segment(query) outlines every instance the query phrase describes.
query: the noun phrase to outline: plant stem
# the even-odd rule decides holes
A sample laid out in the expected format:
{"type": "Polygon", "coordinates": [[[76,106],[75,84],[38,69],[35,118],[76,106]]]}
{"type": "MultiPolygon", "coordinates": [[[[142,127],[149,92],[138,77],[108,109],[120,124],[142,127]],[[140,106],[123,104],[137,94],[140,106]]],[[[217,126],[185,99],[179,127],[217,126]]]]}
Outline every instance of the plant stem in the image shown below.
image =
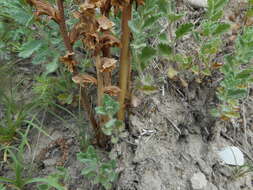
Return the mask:
{"type": "Polygon", "coordinates": [[[63,0],[57,0],[57,4],[60,15],[60,21],[59,25],[60,27],[60,31],[64,41],[65,46],[70,53],[73,52],[73,48],[70,42],[70,41],[67,30],[65,19],[64,13],[64,9],[63,0]]]}
{"type": "Polygon", "coordinates": [[[97,98],[97,100],[98,98],[97,103],[98,101],[97,106],[102,106],[103,104],[103,85],[104,87],[103,81],[103,77],[101,72],[100,71],[101,59],[99,55],[96,55],[95,58],[95,62],[97,73],[97,98]]]}
{"type": "Polygon", "coordinates": [[[99,135],[100,131],[96,121],[92,112],[92,108],[90,103],[91,102],[85,101],[89,99],[85,89],[82,86],[81,89],[81,102],[84,108],[87,112],[89,119],[93,127],[97,141],[99,139],[97,138],[99,135]]]}
{"type": "MultiPolygon", "coordinates": [[[[97,142],[100,144],[101,139],[101,134],[102,132],[98,125],[93,112],[92,109],[91,103],[90,103],[88,95],[86,89],[83,87],[81,87],[81,100],[84,110],[86,110],[87,113],[92,126],[94,130],[97,142]]],[[[64,15],[64,11],[63,0],[57,0],[57,4],[61,19],[60,18],[61,22],[59,23],[60,29],[60,31],[64,41],[64,44],[66,48],[69,52],[73,52],[73,45],[72,47],[68,34],[65,19],[64,15]]],[[[75,66],[73,74],[77,74],[77,70],[75,66]]],[[[77,62],[76,59],[75,61],[77,62]]],[[[74,57],[73,58],[74,60],[74,57]]]]}
{"type": "Polygon", "coordinates": [[[131,20],[131,17],[132,5],[130,2],[128,5],[123,8],[121,26],[122,26],[122,30],[121,43],[122,45],[120,57],[120,80],[119,84],[121,91],[119,98],[120,108],[119,112],[118,113],[118,119],[120,120],[124,120],[125,114],[125,101],[128,89],[127,88],[128,84],[128,80],[130,79],[129,75],[130,63],[130,54],[129,50],[130,36],[130,29],[128,25],[129,20],[131,20]]]}

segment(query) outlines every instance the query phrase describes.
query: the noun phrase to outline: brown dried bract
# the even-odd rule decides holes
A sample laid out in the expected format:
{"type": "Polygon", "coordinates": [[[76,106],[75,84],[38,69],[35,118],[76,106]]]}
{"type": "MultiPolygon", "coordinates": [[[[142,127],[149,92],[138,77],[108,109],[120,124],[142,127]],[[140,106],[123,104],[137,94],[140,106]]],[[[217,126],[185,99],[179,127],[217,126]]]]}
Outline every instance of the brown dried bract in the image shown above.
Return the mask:
{"type": "Polygon", "coordinates": [[[112,72],[112,71],[116,66],[116,64],[117,60],[110,58],[103,57],[101,60],[101,63],[100,72],[112,72]]]}
{"type": "Polygon", "coordinates": [[[89,75],[85,74],[78,74],[74,76],[73,75],[72,79],[75,83],[79,84],[84,87],[85,86],[88,84],[97,84],[97,79],[89,75]]]}
{"type": "Polygon", "coordinates": [[[97,46],[97,45],[99,42],[99,38],[97,33],[86,33],[85,35],[85,39],[84,37],[83,41],[86,47],[92,50],[95,50],[97,46]]]}
{"type": "Polygon", "coordinates": [[[111,34],[103,34],[100,38],[100,40],[99,40],[102,47],[120,47],[120,40],[119,40],[114,36],[111,34]]]}
{"type": "Polygon", "coordinates": [[[70,31],[69,36],[70,42],[72,46],[79,38],[81,33],[80,27],[79,29],[78,24],[75,24],[71,31],[70,31]]]}
{"type": "Polygon", "coordinates": [[[109,94],[111,96],[118,96],[119,95],[121,90],[120,89],[119,87],[115,86],[108,86],[104,88],[104,93],[109,94]]]}
{"type": "Polygon", "coordinates": [[[92,4],[93,4],[98,8],[100,8],[104,6],[108,1],[109,0],[92,0],[88,1],[92,4]]]}
{"type": "Polygon", "coordinates": [[[113,6],[117,9],[118,8],[122,9],[122,8],[127,5],[132,1],[130,0],[111,0],[111,5],[113,6]]]}
{"type": "Polygon", "coordinates": [[[43,15],[47,15],[56,22],[59,23],[60,23],[61,20],[59,11],[55,8],[52,7],[50,3],[40,0],[28,0],[27,2],[31,5],[35,6],[36,10],[35,15],[38,16],[43,15]]]}
{"type": "Polygon", "coordinates": [[[86,2],[80,5],[80,10],[83,12],[91,10],[94,10],[96,7],[95,3],[91,3],[86,1],[86,2]]]}
{"type": "Polygon", "coordinates": [[[145,4],[145,0],[136,0],[136,3],[139,5],[144,5],[145,4]]]}
{"type": "Polygon", "coordinates": [[[75,65],[77,65],[77,62],[73,59],[74,53],[75,52],[68,52],[66,55],[60,58],[60,61],[64,63],[67,67],[70,72],[73,72],[74,70],[75,65]]]}
{"type": "Polygon", "coordinates": [[[98,18],[97,21],[99,25],[99,30],[102,30],[100,29],[104,30],[108,30],[112,29],[112,28],[115,24],[111,21],[105,16],[102,16],[98,18]]]}

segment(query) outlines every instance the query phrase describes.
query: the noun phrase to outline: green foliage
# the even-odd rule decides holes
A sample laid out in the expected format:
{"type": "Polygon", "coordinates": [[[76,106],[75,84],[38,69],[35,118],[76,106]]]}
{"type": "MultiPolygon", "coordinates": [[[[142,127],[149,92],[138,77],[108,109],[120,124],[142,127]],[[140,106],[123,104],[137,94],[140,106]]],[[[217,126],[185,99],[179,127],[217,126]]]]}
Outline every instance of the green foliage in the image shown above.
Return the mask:
{"type": "Polygon", "coordinates": [[[40,48],[42,44],[41,41],[37,40],[31,40],[24,44],[23,45],[20,50],[19,57],[23,58],[27,58],[29,57],[36,51],[40,48]]]}
{"type": "Polygon", "coordinates": [[[39,190],[51,190],[52,188],[52,187],[58,190],[67,190],[67,189],[64,184],[68,181],[70,177],[67,170],[65,168],[61,167],[57,167],[57,172],[48,176],[44,178],[34,178],[28,181],[27,183],[35,183],[33,182],[43,183],[37,185],[38,189],[39,190]]]}
{"type": "Polygon", "coordinates": [[[180,26],[176,31],[176,37],[177,39],[183,36],[191,31],[194,26],[192,23],[187,23],[180,25],[180,26]]]}
{"type": "Polygon", "coordinates": [[[237,179],[241,177],[246,177],[244,176],[250,173],[253,173],[253,165],[251,163],[247,163],[241,166],[236,167],[233,173],[233,179],[237,179]]]}
{"type": "Polygon", "coordinates": [[[198,56],[194,58],[194,62],[188,62],[189,67],[199,80],[206,76],[210,76],[212,74],[214,62],[214,59],[219,52],[222,47],[222,35],[230,29],[230,25],[226,23],[220,21],[223,15],[224,10],[223,10],[228,0],[208,0],[208,9],[206,14],[206,18],[201,22],[200,26],[193,31],[193,35],[196,41],[200,48],[200,51],[198,52],[198,56]]]}
{"type": "Polygon", "coordinates": [[[0,184],[0,190],[6,190],[5,186],[2,184],[0,184]]]}
{"type": "Polygon", "coordinates": [[[1,176],[0,177],[0,182],[6,183],[7,184],[11,184],[14,188],[19,190],[23,190],[27,184],[35,183],[35,182],[39,183],[43,183],[45,185],[38,185],[39,190],[49,190],[53,187],[57,189],[58,190],[66,190],[66,189],[61,183],[67,180],[68,178],[67,172],[66,169],[62,168],[58,168],[58,172],[55,174],[50,175],[45,178],[38,178],[24,177],[24,173],[25,174],[27,170],[26,166],[24,162],[25,148],[28,143],[27,135],[28,135],[30,128],[29,126],[26,131],[22,136],[22,140],[20,144],[17,148],[10,146],[4,146],[0,148],[0,150],[5,152],[5,154],[8,154],[10,158],[9,164],[11,168],[15,175],[13,178],[9,178],[1,176]]]}
{"type": "Polygon", "coordinates": [[[0,176],[0,181],[5,183],[9,183],[13,185],[16,189],[23,189],[27,181],[27,179],[22,176],[24,173],[25,168],[23,160],[23,158],[25,147],[27,144],[27,136],[30,129],[28,128],[23,136],[21,144],[19,145],[17,149],[16,149],[13,147],[8,147],[10,146],[5,147],[1,147],[0,151],[5,151],[5,153],[9,154],[11,160],[10,165],[10,166],[13,171],[15,175],[13,179],[0,176]]]}
{"type": "Polygon", "coordinates": [[[133,11],[133,19],[129,22],[129,26],[132,32],[133,39],[130,44],[131,50],[133,69],[139,73],[138,88],[143,91],[148,93],[155,90],[156,88],[153,84],[153,80],[146,80],[151,78],[148,73],[143,72],[149,65],[152,60],[160,55],[168,56],[172,50],[168,43],[166,33],[160,32],[158,31],[162,31],[164,26],[163,25],[164,19],[169,18],[174,22],[182,15],[177,15],[169,14],[170,5],[170,1],[162,0],[145,0],[145,6],[141,6],[136,10],[133,11]],[[158,44],[156,43],[151,44],[147,42],[151,41],[149,40],[160,42],[160,38],[162,42],[158,44]],[[153,88],[154,90],[149,90],[153,88]]]}
{"type": "Polygon", "coordinates": [[[14,90],[8,95],[0,89],[0,101],[3,107],[3,115],[0,121],[0,143],[8,142],[12,142],[16,136],[17,135],[21,132],[23,125],[26,124],[26,119],[30,116],[33,109],[37,106],[35,102],[33,103],[22,103],[16,100],[16,96],[17,92],[14,92],[14,90]]]}
{"type": "Polygon", "coordinates": [[[123,132],[124,128],[124,124],[122,121],[115,119],[114,115],[118,112],[119,108],[119,104],[113,98],[106,94],[105,96],[104,94],[103,104],[104,105],[100,107],[96,107],[96,113],[98,114],[105,115],[109,117],[109,121],[102,127],[103,132],[107,135],[112,137],[111,138],[112,143],[117,143],[119,139],[119,137],[124,137],[125,134],[123,132]]]}
{"type": "Polygon", "coordinates": [[[108,190],[112,188],[112,184],[117,178],[117,174],[115,171],[116,167],[116,163],[115,160],[111,160],[107,162],[102,161],[95,150],[93,146],[89,146],[86,152],[81,152],[77,154],[77,159],[81,162],[85,164],[86,166],[82,171],[82,175],[84,175],[85,176],[95,184],[101,184],[104,188],[108,190]]]}
{"type": "Polygon", "coordinates": [[[66,75],[64,79],[62,76],[58,77],[53,77],[45,75],[44,75],[37,77],[33,89],[37,99],[40,103],[46,107],[52,105],[55,101],[59,101],[62,104],[71,104],[73,101],[74,94],[73,89],[73,84],[72,84],[68,75],[66,75]]]}
{"type": "Polygon", "coordinates": [[[253,27],[246,27],[243,33],[237,38],[235,46],[235,50],[233,54],[226,56],[225,63],[221,69],[221,71],[224,75],[224,79],[221,83],[217,93],[218,97],[222,103],[217,110],[213,110],[213,114],[216,116],[230,118],[237,118],[240,116],[239,112],[240,100],[242,100],[247,96],[249,87],[253,81],[253,68],[251,64],[253,57],[253,41],[252,37],[253,33],[253,27]]]}
{"type": "Polygon", "coordinates": [[[223,15],[224,10],[223,9],[226,4],[227,4],[228,0],[208,0],[208,9],[207,13],[208,17],[211,21],[218,21],[223,15]]]}
{"type": "Polygon", "coordinates": [[[113,117],[117,112],[119,109],[119,105],[113,98],[106,94],[105,96],[104,94],[103,105],[104,106],[98,107],[96,108],[96,112],[99,114],[104,115],[108,115],[109,117],[113,117]]]}
{"type": "Polygon", "coordinates": [[[1,0],[0,3],[0,53],[4,59],[9,59],[10,57],[11,56],[7,53],[13,52],[17,52],[20,47],[22,43],[32,32],[30,28],[27,26],[30,26],[33,21],[33,17],[32,10],[25,4],[24,0],[18,0],[14,1],[6,0],[1,0]]]}
{"type": "Polygon", "coordinates": [[[56,71],[59,66],[59,56],[64,50],[61,39],[59,33],[58,26],[52,21],[47,21],[35,20],[31,7],[23,0],[9,1],[11,0],[1,0],[0,3],[0,56],[4,59],[11,59],[10,53],[18,53],[18,56],[22,58],[27,58],[32,57],[32,64],[42,64],[45,70],[46,74],[48,74],[56,71]]]}

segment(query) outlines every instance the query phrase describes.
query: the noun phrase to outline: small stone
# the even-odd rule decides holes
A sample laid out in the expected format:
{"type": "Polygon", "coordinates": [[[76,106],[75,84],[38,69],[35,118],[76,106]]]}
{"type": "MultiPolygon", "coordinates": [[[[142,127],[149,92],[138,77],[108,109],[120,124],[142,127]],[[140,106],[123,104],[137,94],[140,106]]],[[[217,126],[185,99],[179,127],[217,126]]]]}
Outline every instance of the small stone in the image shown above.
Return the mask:
{"type": "Polygon", "coordinates": [[[43,161],[46,167],[47,166],[51,166],[55,165],[57,161],[54,159],[47,159],[43,161]]]}
{"type": "Polygon", "coordinates": [[[191,182],[191,186],[193,190],[202,190],[206,187],[207,183],[207,182],[206,178],[204,174],[200,172],[196,173],[192,176],[192,177],[190,181],[191,182]]]}
{"type": "Polygon", "coordinates": [[[197,7],[207,7],[207,0],[187,0],[192,6],[197,7]]]}

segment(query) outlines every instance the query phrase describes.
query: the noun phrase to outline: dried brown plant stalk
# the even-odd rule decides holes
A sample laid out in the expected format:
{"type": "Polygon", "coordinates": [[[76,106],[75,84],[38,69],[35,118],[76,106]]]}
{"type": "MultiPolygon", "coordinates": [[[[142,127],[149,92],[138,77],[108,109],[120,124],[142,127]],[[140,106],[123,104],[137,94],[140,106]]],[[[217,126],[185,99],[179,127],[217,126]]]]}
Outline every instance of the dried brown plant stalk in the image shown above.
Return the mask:
{"type": "MultiPolygon", "coordinates": [[[[95,117],[86,88],[89,83],[97,86],[97,106],[103,106],[103,98],[105,93],[119,98],[120,108],[117,119],[124,120],[125,114],[125,100],[129,93],[129,86],[131,78],[130,57],[129,45],[130,41],[130,30],[128,26],[128,23],[131,18],[132,5],[134,0],[87,0],[79,5],[79,10],[73,13],[74,17],[79,20],[68,32],[64,15],[64,0],[56,0],[56,8],[52,5],[44,0],[27,0],[27,2],[36,9],[35,16],[46,15],[57,23],[67,52],[60,60],[66,65],[68,69],[73,75],[72,80],[81,87],[81,103],[86,111],[95,133],[96,141],[99,146],[104,147],[108,139],[103,133],[101,128],[108,120],[107,116],[101,116],[95,117]],[[75,57],[73,46],[78,39],[82,41],[85,48],[90,51],[93,56],[94,65],[96,69],[97,78],[83,73],[79,73],[77,68],[78,62],[75,57]],[[120,76],[119,87],[112,85],[112,72],[116,67],[117,61],[111,57],[111,47],[117,47],[121,48],[120,57],[120,76]],[[121,33],[121,40],[118,40],[113,34],[112,29],[115,24],[108,18],[113,6],[115,13],[121,11],[122,11],[121,33]],[[100,16],[98,16],[96,10],[100,8],[100,16]]],[[[144,0],[135,0],[138,5],[144,5],[144,0]]]]}
{"type": "Polygon", "coordinates": [[[122,46],[121,50],[120,61],[120,81],[119,85],[121,90],[120,96],[119,97],[120,109],[118,113],[118,119],[120,120],[124,120],[125,116],[125,102],[126,96],[128,93],[128,81],[130,78],[129,74],[130,74],[130,54],[129,48],[130,40],[130,29],[128,25],[129,20],[131,20],[132,4],[129,4],[123,8],[122,15],[122,20],[121,27],[122,32],[121,41],[122,46]]]}

